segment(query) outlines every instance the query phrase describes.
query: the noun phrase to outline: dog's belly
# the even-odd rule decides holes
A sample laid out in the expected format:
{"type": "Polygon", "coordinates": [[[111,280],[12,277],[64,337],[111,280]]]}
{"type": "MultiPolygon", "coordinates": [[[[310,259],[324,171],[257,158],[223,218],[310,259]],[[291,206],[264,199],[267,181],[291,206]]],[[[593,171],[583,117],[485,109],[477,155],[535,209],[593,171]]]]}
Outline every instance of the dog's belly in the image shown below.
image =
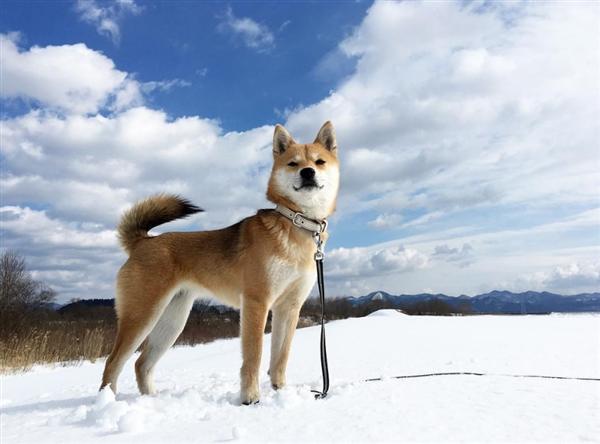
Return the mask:
{"type": "Polygon", "coordinates": [[[233,291],[230,289],[222,289],[219,291],[213,291],[197,283],[189,281],[186,281],[181,284],[181,289],[189,292],[193,295],[195,299],[212,299],[229,306],[236,308],[240,308],[241,304],[241,293],[238,291],[233,291]]]}
{"type": "MultiPolygon", "coordinates": [[[[272,258],[265,265],[264,274],[260,280],[264,282],[264,294],[260,295],[264,297],[265,303],[270,306],[281,298],[293,300],[304,300],[308,295],[316,280],[316,271],[314,267],[299,267],[294,264],[279,258],[272,258]]],[[[210,288],[192,280],[185,280],[179,285],[180,289],[188,292],[198,299],[212,299],[229,306],[236,308],[241,308],[244,290],[233,285],[216,288],[210,288]]]]}

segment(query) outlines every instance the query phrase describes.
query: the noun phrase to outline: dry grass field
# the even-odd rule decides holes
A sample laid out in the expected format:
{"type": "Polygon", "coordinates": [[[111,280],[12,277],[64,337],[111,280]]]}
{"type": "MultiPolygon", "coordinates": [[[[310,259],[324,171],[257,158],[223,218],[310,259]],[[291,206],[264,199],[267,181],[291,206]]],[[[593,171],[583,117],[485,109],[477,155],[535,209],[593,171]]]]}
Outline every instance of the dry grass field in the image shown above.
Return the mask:
{"type": "MultiPolygon", "coordinates": [[[[0,338],[0,372],[24,371],[37,364],[58,363],[65,365],[72,365],[85,360],[94,361],[108,355],[112,346],[116,331],[116,323],[114,319],[82,320],[41,319],[34,315],[27,320],[30,324],[12,331],[4,331],[0,338]]],[[[209,342],[219,338],[236,337],[239,331],[238,320],[233,316],[203,316],[193,313],[176,345],[191,345],[209,342]]]]}
{"type": "MultiPolygon", "coordinates": [[[[108,355],[112,347],[116,331],[116,320],[112,307],[98,306],[68,310],[33,310],[23,313],[2,314],[0,319],[0,373],[9,373],[25,371],[37,364],[55,363],[61,365],[74,365],[83,361],[94,361],[108,355]]],[[[239,312],[231,310],[221,314],[214,310],[207,310],[201,306],[192,311],[185,328],[175,345],[192,345],[210,342],[217,339],[235,337],[239,335],[239,312]]],[[[299,327],[314,325],[319,318],[315,315],[301,317],[299,327]]],[[[265,330],[270,332],[270,321],[265,330]]]]}

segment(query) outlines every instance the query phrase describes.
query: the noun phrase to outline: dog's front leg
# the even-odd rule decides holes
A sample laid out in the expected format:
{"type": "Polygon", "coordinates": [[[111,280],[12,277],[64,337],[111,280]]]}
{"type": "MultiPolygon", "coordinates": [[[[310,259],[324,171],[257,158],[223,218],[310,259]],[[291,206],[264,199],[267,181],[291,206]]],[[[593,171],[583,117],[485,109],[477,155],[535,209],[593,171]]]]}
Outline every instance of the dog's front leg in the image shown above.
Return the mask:
{"type": "Polygon", "coordinates": [[[241,331],[242,353],[243,362],[241,370],[241,402],[246,405],[259,402],[259,383],[258,378],[261,359],[263,338],[264,330],[268,312],[268,305],[259,297],[248,295],[244,295],[241,312],[241,331]]]}
{"type": "Polygon", "coordinates": [[[286,384],[286,378],[285,374],[292,341],[298,321],[301,305],[301,301],[292,300],[294,301],[285,301],[273,307],[272,331],[271,340],[271,354],[269,374],[270,374],[271,384],[274,389],[280,389],[286,384]]]}

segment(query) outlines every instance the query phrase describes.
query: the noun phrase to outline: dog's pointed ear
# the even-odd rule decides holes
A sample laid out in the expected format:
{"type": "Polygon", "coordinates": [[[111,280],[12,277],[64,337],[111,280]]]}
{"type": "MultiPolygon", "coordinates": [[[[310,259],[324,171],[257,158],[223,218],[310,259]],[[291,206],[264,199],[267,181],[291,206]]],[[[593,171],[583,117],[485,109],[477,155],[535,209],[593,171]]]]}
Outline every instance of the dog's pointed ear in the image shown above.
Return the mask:
{"type": "Polygon", "coordinates": [[[319,131],[314,143],[319,143],[328,150],[333,152],[337,150],[337,143],[336,139],[335,130],[331,122],[327,120],[323,125],[319,131]]]}
{"type": "Polygon", "coordinates": [[[273,139],[273,152],[276,154],[281,154],[285,152],[288,148],[294,141],[292,137],[286,129],[282,125],[278,124],[275,127],[273,139]]]}

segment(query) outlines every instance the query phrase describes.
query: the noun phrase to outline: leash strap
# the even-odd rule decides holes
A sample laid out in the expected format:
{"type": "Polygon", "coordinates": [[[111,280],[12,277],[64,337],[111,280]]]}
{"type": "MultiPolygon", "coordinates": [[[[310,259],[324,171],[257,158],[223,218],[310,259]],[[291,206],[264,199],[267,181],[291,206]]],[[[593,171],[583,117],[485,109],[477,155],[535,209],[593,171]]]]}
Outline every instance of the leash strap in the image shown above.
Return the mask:
{"type": "Polygon", "coordinates": [[[436,373],[417,374],[407,375],[403,375],[365,379],[364,382],[372,382],[383,381],[389,379],[404,379],[419,378],[439,376],[495,376],[502,377],[525,378],[557,379],[560,380],[570,380],[593,381],[600,382],[600,378],[582,377],[555,376],[547,375],[514,374],[498,374],[490,373],[468,372],[440,372],[436,373]]]}
{"type": "Polygon", "coordinates": [[[319,292],[321,308],[321,325],[320,348],[320,354],[323,384],[322,391],[312,390],[315,395],[315,399],[322,399],[326,397],[329,389],[329,375],[326,346],[325,325],[325,295],[323,271],[323,261],[324,255],[322,249],[322,242],[320,237],[320,233],[316,232],[313,234],[317,246],[317,250],[314,257],[317,271],[317,283],[319,292]]]}
{"type": "Polygon", "coordinates": [[[312,232],[313,238],[316,244],[317,249],[314,256],[317,272],[317,281],[320,299],[321,309],[321,323],[320,354],[323,384],[322,391],[312,390],[315,395],[315,399],[321,399],[326,397],[329,389],[329,374],[326,347],[325,324],[325,295],[323,271],[323,242],[321,238],[321,233],[325,232],[327,228],[327,219],[317,220],[308,218],[304,214],[293,211],[286,207],[278,204],[274,210],[291,220],[294,225],[305,230],[312,232]]]}

